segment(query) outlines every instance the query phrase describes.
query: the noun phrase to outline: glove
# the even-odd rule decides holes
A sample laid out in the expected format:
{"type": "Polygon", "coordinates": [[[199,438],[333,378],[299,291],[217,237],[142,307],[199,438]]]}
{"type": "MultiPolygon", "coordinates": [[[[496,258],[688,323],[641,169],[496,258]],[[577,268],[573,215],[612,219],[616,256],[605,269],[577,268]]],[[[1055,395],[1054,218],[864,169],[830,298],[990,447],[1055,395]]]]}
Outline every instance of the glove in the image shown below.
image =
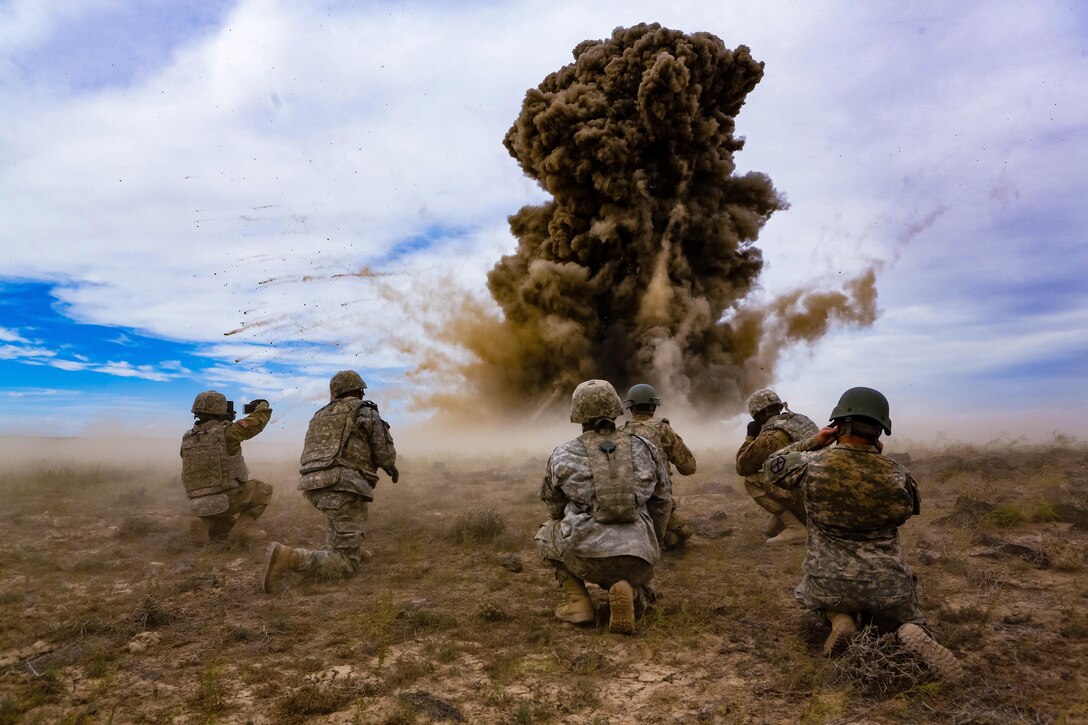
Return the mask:
{"type": "Polygon", "coordinates": [[[747,435],[751,437],[757,437],[761,431],[762,425],[756,421],[752,419],[747,425],[747,435]]]}
{"type": "Polygon", "coordinates": [[[388,475],[393,483],[397,483],[399,480],[399,472],[395,465],[394,465],[385,470],[388,475]]]}

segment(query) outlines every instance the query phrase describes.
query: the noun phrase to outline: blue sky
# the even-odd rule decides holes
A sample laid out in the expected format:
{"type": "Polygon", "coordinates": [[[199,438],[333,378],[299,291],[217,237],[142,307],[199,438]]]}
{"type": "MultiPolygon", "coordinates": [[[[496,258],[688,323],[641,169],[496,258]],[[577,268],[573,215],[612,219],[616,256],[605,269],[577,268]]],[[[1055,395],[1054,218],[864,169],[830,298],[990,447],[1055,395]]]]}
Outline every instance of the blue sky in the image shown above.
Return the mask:
{"type": "MultiPolygon", "coordinates": [[[[767,71],[737,119],[747,143],[737,163],[769,174],[792,206],[772,219],[759,239],[767,264],[756,300],[800,287],[831,289],[876,262],[881,317],[868,329],[835,330],[816,345],[791,349],[778,368],[776,387],[795,407],[819,419],[846,387],[868,384],[888,392],[903,435],[920,440],[1045,438],[1057,430],[1085,437],[1083,406],[1088,400],[1088,204],[1088,10],[1069,2],[699,2],[291,3],[280,0],[186,3],[157,0],[0,0],[0,434],[80,435],[109,430],[171,437],[188,422],[187,406],[197,391],[214,386],[239,401],[262,395],[277,402],[276,427],[293,435],[324,396],[329,375],[342,368],[360,369],[387,415],[398,424],[421,419],[428,390],[405,374],[442,347],[429,334],[461,292],[483,294],[487,269],[514,246],[505,217],[545,197],[501,147],[526,90],[569,61],[575,44],[641,21],[716,34],[730,47],[746,43],[767,71]]],[[[706,434],[729,440],[744,422],[724,411],[722,425],[706,434]]]]}

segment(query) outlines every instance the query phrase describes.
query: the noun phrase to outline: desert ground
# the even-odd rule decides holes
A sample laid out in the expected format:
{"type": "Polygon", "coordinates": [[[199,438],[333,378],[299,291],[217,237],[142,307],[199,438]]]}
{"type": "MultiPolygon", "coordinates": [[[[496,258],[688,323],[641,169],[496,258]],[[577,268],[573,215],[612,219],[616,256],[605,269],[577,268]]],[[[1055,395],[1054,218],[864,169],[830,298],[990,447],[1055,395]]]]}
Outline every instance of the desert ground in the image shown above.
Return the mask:
{"type": "MultiPolygon", "coordinates": [[[[257,590],[266,545],[192,547],[176,457],[145,465],[107,465],[38,454],[9,457],[0,475],[0,723],[1061,723],[1088,723],[1088,444],[1060,437],[1047,444],[948,445],[906,451],[923,495],[923,512],[900,530],[934,634],[962,660],[967,676],[955,686],[937,681],[889,638],[865,630],[838,659],[820,657],[821,628],[794,603],[804,547],[774,549],[764,545],[765,516],[748,498],[732,466],[732,450],[696,450],[699,472],[674,479],[674,496],[697,532],[683,552],[665,554],[656,571],[659,599],[632,637],[610,634],[605,626],[577,628],[552,618],[559,596],[551,573],[540,561],[531,538],[547,512],[536,496],[547,453],[457,458],[402,457],[400,484],[382,481],[370,511],[367,545],[374,555],[358,577],[345,581],[296,581],[271,596],[257,590]]],[[[294,461],[255,462],[250,455],[251,475],[273,484],[275,496],[262,521],[272,541],[319,548],[324,520],[295,490],[294,461]]]]}

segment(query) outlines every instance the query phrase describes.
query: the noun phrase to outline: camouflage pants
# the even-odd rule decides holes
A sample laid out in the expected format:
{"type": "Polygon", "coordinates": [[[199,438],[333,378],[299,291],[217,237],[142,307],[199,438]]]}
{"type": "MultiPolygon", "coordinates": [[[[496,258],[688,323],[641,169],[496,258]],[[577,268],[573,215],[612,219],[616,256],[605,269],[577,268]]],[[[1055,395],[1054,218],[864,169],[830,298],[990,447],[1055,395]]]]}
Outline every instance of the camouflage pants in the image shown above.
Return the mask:
{"type": "Polygon", "coordinates": [[[293,568],[301,573],[332,578],[344,578],[352,576],[358,571],[361,560],[360,551],[365,534],[364,527],[368,517],[368,502],[355,493],[322,489],[316,489],[303,492],[307,499],[326,516],[325,548],[318,550],[298,548],[294,550],[298,558],[298,564],[293,568]]]}
{"type": "Polygon", "coordinates": [[[229,502],[229,506],[227,510],[216,515],[199,517],[208,524],[208,534],[211,539],[225,539],[229,533],[239,515],[245,514],[254,519],[259,518],[269,504],[273,490],[271,485],[255,479],[250,479],[238,487],[225,492],[229,502]]]}
{"type": "Polygon", "coordinates": [[[750,476],[745,478],[745,487],[748,493],[759,506],[776,516],[787,510],[791,512],[803,523],[807,521],[801,490],[791,492],[765,482],[758,476],[750,476]]]}
{"type": "Polygon", "coordinates": [[[891,592],[873,589],[864,582],[858,582],[805,575],[795,589],[795,596],[806,608],[823,614],[829,611],[859,613],[865,623],[871,623],[882,631],[893,631],[904,623],[913,623],[923,627],[928,626],[917,600],[916,580],[913,576],[909,586],[905,591],[891,592]]]}
{"type": "Polygon", "coordinates": [[[651,584],[653,577],[653,565],[638,557],[628,556],[621,556],[598,558],[585,558],[567,555],[563,561],[545,560],[554,566],[557,581],[561,583],[565,577],[573,577],[599,586],[606,590],[619,581],[624,580],[631,584],[634,592],[636,616],[642,616],[646,608],[655,600],[656,596],[651,584]]]}

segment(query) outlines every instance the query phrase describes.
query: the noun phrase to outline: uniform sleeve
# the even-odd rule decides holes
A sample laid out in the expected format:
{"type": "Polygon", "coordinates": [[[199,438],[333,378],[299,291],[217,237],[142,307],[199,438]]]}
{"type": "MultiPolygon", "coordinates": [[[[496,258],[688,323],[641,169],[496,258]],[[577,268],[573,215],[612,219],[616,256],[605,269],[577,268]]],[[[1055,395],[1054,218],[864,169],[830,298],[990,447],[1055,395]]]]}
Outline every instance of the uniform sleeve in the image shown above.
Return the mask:
{"type": "Polygon", "coordinates": [[[661,432],[664,444],[669,460],[676,468],[679,473],[686,476],[696,472],[696,462],[692,453],[678,434],[674,431],[666,419],[661,426],[661,432]]]}
{"type": "Polygon", "coordinates": [[[809,450],[816,450],[804,447],[815,443],[815,435],[811,438],[792,444],[771,454],[762,467],[763,473],[768,484],[790,491],[798,488],[803,484],[809,460],[809,450]]]}
{"type": "Polygon", "coordinates": [[[271,418],[272,410],[266,402],[262,401],[257,404],[255,411],[241,420],[231,423],[225,431],[227,455],[237,455],[241,449],[241,442],[256,436],[266,427],[271,418]]]}
{"type": "Polygon", "coordinates": [[[387,471],[396,464],[396,451],[388,423],[381,419],[378,409],[373,404],[367,405],[360,406],[357,421],[358,426],[366,438],[371,450],[374,465],[387,471]]]}
{"type": "Polygon", "coordinates": [[[661,455],[652,445],[647,445],[655,464],[656,486],[647,504],[647,509],[654,526],[656,535],[659,543],[663,540],[673,506],[671,490],[671,478],[667,465],[661,455]]]}
{"type": "Polygon", "coordinates": [[[555,476],[551,456],[547,464],[540,491],[540,498],[548,505],[550,518],[558,520],[563,518],[565,507],[568,500],[565,494],[559,486],[555,476]]]}
{"type": "Polygon", "coordinates": [[[757,473],[771,454],[790,444],[790,438],[786,432],[776,428],[772,428],[762,432],[756,437],[747,436],[737,453],[736,460],[736,471],[743,476],[747,476],[757,473]]]}

